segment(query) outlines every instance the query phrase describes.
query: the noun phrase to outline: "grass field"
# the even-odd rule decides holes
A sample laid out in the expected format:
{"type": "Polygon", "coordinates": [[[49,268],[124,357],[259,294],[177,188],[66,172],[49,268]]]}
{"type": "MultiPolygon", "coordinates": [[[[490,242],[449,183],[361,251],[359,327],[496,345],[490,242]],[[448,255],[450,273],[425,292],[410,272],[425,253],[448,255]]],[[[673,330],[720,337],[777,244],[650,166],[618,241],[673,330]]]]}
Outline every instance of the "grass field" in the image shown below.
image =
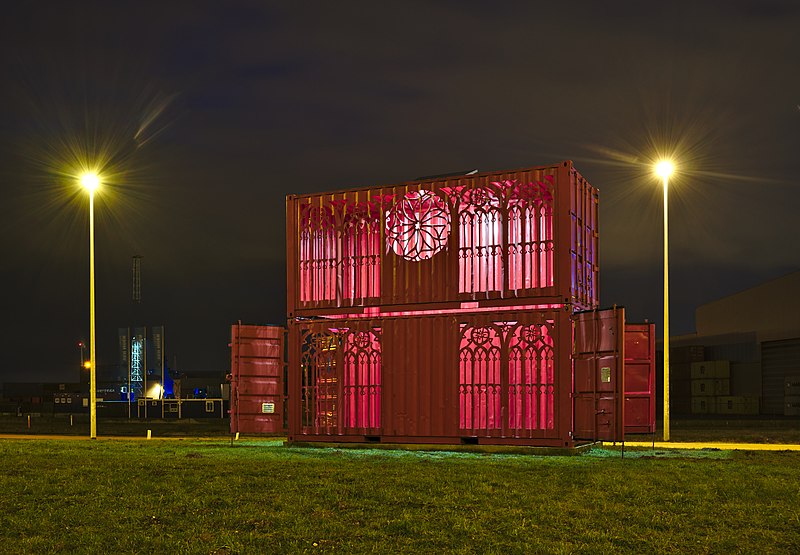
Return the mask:
{"type": "Polygon", "coordinates": [[[356,553],[800,553],[800,452],[658,451],[617,451],[599,448],[581,456],[547,457],[459,453],[285,448],[280,441],[216,439],[196,440],[80,440],[0,439],[0,553],[356,553]]]}

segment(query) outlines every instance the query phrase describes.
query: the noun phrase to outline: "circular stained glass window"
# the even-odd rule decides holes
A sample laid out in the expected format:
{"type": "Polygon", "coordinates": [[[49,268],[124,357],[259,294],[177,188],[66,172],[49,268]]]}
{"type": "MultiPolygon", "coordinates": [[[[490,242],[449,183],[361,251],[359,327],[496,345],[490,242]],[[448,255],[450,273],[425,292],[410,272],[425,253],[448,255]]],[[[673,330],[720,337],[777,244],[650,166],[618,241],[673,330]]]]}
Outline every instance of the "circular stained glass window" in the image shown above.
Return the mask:
{"type": "Polygon", "coordinates": [[[388,211],[386,218],[386,232],[387,248],[408,260],[415,261],[428,260],[446,246],[450,228],[450,216],[444,200],[429,190],[410,191],[388,211]]]}

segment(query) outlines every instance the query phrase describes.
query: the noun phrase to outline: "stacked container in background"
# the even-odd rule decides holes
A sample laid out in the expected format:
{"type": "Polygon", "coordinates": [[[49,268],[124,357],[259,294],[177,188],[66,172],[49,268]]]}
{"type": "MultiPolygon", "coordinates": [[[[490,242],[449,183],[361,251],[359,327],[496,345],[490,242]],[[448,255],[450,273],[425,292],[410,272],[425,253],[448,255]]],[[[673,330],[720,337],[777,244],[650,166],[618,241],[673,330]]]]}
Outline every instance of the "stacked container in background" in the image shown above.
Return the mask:
{"type": "Polygon", "coordinates": [[[692,414],[754,415],[759,413],[759,406],[758,397],[748,396],[731,396],[731,379],[730,362],[726,360],[692,362],[691,371],[692,414]]]}

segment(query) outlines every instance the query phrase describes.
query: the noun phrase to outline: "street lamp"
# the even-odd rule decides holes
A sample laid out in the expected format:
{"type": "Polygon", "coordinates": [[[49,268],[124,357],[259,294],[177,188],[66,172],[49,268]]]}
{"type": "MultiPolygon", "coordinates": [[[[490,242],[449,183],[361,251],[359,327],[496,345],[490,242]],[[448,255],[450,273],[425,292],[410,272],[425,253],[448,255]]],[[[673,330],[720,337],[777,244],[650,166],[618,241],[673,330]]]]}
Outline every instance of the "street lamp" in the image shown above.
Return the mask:
{"type": "Polygon", "coordinates": [[[87,172],[80,176],[80,184],[89,194],[89,225],[90,233],[89,242],[90,264],[89,268],[90,280],[90,337],[89,341],[90,351],[90,365],[89,369],[90,379],[90,439],[96,439],[96,349],[95,317],[95,283],[94,260],[94,194],[101,183],[100,177],[94,172],[87,172]]]}
{"type": "Polygon", "coordinates": [[[664,346],[664,366],[663,383],[664,395],[663,440],[668,442],[670,438],[669,384],[669,288],[668,259],[668,186],[669,178],[675,169],[671,161],[663,160],[656,164],[655,173],[663,180],[664,234],[664,276],[663,280],[664,288],[663,296],[664,310],[663,330],[664,338],[663,342],[664,346]]]}

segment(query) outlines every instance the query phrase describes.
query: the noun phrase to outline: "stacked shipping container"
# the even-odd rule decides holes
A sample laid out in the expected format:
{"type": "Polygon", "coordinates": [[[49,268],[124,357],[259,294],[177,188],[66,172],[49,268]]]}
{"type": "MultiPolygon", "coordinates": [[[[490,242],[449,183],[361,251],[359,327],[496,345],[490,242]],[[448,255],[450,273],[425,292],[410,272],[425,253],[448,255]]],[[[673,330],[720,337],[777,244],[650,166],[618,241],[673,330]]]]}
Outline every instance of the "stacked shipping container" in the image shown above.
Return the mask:
{"type": "MultiPolygon", "coordinates": [[[[597,308],[598,193],[568,162],[516,171],[449,177],[367,189],[287,197],[287,285],[290,441],[357,441],[511,443],[564,446],[574,443],[572,394],[573,313],[597,308]]],[[[618,428],[612,415],[600,416],[596,426],[618,428]]],[[[621,332],[610,344],[614,356],[622,356],[621,332]]],[[[616,324],[604,319],[595,327],[613,335],[616,324]]],[[[622,369],[602,367],[618,380],[622,369]]],[[[595,347],[599,353],[599,336],[589,339],[595,347]]]]}
{"type": "Polygon", "coordinates": [[[726,360],[711,361],[698,361],[691,363],[691,409],[693,414],[726,414],[730,415],[759,414],[759,397],[747,396],[731,396],[731,363],[726,360]]]}

